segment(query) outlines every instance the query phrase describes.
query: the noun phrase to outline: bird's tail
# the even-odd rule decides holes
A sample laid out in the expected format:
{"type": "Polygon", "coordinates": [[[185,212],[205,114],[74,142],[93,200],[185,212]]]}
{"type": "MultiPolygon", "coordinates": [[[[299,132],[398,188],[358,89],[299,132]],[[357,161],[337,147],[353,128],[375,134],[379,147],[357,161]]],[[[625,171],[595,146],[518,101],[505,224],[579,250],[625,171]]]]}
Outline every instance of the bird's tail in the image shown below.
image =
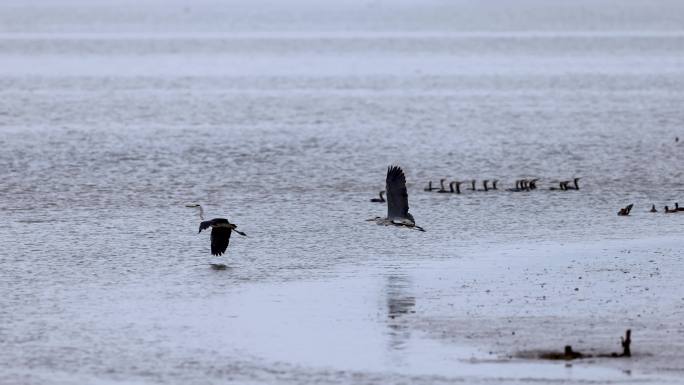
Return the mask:
{"type": "Polygon", "coordinates": [[[234,231],[239,234],[246,237],[248,235],[245,233],[235,229],[234,231]]]}

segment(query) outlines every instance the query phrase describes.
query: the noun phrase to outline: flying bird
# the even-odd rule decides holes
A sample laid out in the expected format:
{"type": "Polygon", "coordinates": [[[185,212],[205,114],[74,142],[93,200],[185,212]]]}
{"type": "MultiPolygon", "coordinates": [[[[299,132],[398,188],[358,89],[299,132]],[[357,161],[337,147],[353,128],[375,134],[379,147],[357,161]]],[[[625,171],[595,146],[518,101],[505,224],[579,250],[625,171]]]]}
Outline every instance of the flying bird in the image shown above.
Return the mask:
{"type": "Polygon", "coordinates": [[[204,221],[202,205],[196,204],[192,204],[185,207],[198,208],[201,222],[200,224],[198,233],[210,227],[212,228],[211,235],[211,254],[217,256],[221,255],[226,252],[232,231],[234,231],[243,236],[248,236],[243,232],[237,230],[237,225],[230,223],[226,218],[215,218],[210,220],[204,221]]]}
{"type": "Polygon", "coordinates": [[[413,216],[409,213],[408,196],[406,186],[406,181],[405,176],[401,168],[397,166],[389,166],[386,178],[386,192],[388,209],[386,218],[376,217],[368,221],[374,221],[380,225],[386,225],[401,226],[415,229],[421,231],[426,231],[421,227],[416,225],[413,216]]]}

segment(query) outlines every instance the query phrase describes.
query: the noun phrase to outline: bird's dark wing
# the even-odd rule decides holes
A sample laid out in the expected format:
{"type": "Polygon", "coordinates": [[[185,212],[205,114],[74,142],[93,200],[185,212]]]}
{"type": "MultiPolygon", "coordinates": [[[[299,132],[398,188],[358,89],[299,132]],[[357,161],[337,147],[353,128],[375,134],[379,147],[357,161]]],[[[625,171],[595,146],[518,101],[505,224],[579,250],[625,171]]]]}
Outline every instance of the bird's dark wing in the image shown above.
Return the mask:
{"type": "Polygon", "coordinates": [[[400,167],[394,166],[389,166],[386,179],[386,190],[388,209],[388,219],[393,220],[397,219],[401,220],[409,218],[408,213],[409,209],[405,175],[400,167]]]}
{"type": "Polygon", "coordinates": [[[226,250],[229,244],[229,240],[231,235],[231,229],[227,227],[213,227],[211,234],[211,251],[212,255],[222,255],[226,250]]]}
{"type": "Polygon", "coordinates": [[[201,231],[206,229],[210,227],[212,225],[213,221],[214,220],[207,220],[209,221],[204,221],[200,223],[199,229],[198,233],[201,233],[201,231]]]}

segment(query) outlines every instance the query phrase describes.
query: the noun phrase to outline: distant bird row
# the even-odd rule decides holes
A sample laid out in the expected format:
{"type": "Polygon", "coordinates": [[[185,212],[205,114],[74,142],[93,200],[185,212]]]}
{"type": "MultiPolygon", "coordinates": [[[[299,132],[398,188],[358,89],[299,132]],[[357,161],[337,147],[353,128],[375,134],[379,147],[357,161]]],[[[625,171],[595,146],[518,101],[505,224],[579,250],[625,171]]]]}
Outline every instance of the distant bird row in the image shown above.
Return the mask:
{"type": "MultiPolygon", "coordinates": [[[[669,213],[684,212],[684,207],[679,207],[678,202],[674,202],[674,208],[670,209],[668,205],[664,206],[664,213],[669,213]]],[[[633,204],[630,204],[625,207],[620,209],[617,214],[619,216],[627,216],[630,214],[632,207],[633,209],[633,204]]],[[[648,211],[652,213],[657,213],[658,211],[655,206],[655,204],[653,204],[651,209],[648,211]]]]}
{"type": "MultiPolygon", "coordinates": [[[[424,191],[429,192],[435,191],[438,193],[452,193],[461,194],[461,188],[460,186],[466,182],[460,181],[453,181],[448,184],[449,190],[445,186],[446,179],[440,179],[440,188],[434,187],[432,181],[428,181],[428,184],[424,191]]],[[[537,189],[538,178],[532,179],[522,179],[516,180],[514,188],[507,188],[506,191],[514,192],[529,191],[537,189]]],[[[498,190],[497,184],[499,180],[482,180],[482,188],[478,189],[476,180],[467,181],[469,186],[466,190],[473,191],[482,191],[486,192],[492,190],[498,190]],[[491,187],[489,184],[491,181],[491,187]]],[[[548,190],[560,190],[564,191],[569,190],[579,190],[578,180],[582,179],[578,177],[571,180],[560,181],[558,187],[551,186],[548,190]]]]}
{"type": "MultiPolygon", "coordinates": [[[[428,186],[423,190],[428,192],[435,191],[439,193],[453,193],[460,194],[461,190],[460,186],[467,182],[461,181],[453,181],[449,183],[449,190],[446,189],[444,183],[447,179],[440,179],[440,188],[433,187],[432,181],[428,181],[428,186]]],[[[497,184],[499,180],[491,180],[492,185],[489,187],[490,180],[482,180],[482,188],[478,189],[476,186],[476,180],[472,180],[467,183],[471,186],[466,189],[472,191],[481,191],[498,190],[497,184]]]]}

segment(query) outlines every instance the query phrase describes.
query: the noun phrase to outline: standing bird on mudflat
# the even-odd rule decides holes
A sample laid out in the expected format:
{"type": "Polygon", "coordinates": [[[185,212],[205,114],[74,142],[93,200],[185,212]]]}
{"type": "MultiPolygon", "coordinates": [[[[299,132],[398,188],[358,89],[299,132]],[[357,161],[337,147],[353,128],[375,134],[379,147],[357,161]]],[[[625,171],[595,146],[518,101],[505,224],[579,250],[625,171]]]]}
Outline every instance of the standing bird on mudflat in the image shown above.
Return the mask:
{"type": "Polygon", "coordinates": [[[243,232],[237,230],[237,225],[229,222],[226,218],[215,218],[204,222],[202,205],[196,204],[192,205],[186,205],[186,207],[197,208],[199,209],[199,214],[201,222],[200,224],[198,233],[210,227],[212,228],[211,235],[211,254],[217,256],[221,255],[225,253],[229,243],[232,230],[243,236],[248,236],[243,232]]]}
{"type": "Polygon", "coordinates": [[[421,231],[426,231],[421,227],[417,226],[413,217],[409,212],[408,197],[406,186],[406,181],[405,176],[401,168],[397,166],[389,166],[386,178],[386,197],[388,209],[387,213],[387,217],[376,217],[367,221],[375,221],[378,225],[407,227],[421,231]]]}

